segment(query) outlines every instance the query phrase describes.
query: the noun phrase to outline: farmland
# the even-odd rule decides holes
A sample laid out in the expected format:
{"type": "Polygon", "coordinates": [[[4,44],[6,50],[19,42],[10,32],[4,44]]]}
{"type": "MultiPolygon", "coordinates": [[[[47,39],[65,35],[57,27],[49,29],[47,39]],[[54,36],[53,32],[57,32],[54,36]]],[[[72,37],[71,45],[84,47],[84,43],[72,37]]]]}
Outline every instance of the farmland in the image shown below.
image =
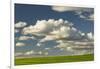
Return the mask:
{"type": "Polygon", "coordinates": [[[94,55],[92,54],[85,54],[87,55],[83,55],[69,56],[54,56],[42,57],[38,57],[24,58],[15,58],[15,65],[24,65],[37,64],[41,64],[54,63],[59,63],[70,62],[74,62],[87,61],[93,61],[94,59],[94,55]]]}

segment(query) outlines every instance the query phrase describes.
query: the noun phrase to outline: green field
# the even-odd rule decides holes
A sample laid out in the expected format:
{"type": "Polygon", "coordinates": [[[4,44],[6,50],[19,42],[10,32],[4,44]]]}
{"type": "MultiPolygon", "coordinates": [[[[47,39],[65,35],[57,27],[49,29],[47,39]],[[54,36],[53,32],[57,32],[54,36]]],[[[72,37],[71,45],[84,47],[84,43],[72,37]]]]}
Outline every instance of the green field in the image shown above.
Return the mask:
{"type": "Polygon", "coordinates": [[[36,64],[42,64],[51,63],[55,63],[68,62],[74,62],[87,61],[93,61],[94,59],[94,55],[92,54],[86,54],[88,55],[84,55],[70,56],[59,56],[45,57],[40,57],[26,58],[16,58],[15,61],[15,65],[23,65],[36,64]]]}

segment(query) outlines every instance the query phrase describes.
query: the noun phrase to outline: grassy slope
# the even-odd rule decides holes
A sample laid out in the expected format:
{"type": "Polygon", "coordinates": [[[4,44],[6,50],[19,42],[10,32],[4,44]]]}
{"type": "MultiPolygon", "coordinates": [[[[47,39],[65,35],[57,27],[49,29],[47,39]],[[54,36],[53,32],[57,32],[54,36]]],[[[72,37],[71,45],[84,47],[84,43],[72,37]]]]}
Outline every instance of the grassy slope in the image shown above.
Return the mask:
{"type": "Polygon", "coordinates": [[[94,60],[94,55],[92,54],[86,54],[88,55],[84,55],[72,56],[59,56],[45,57],[41,57],[27,58],[23,58],[17,59],[16,57],[15,61],[15,65],[23,65],[36,64],[40,64],[53,63],[67,62],[73,62],[86,61],[90,61],[94,60]]]}

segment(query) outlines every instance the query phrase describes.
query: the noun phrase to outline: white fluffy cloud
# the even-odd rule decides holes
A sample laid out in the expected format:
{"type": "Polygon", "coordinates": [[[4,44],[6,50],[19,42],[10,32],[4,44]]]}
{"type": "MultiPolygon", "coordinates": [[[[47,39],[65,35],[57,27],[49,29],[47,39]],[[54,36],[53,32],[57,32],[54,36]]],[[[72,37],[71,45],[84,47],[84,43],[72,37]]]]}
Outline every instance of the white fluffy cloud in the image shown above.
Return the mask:
{"type": "Polygon", "coordinates": [[[26,26],[28,24],[25,22],[17,22],[19,23],[15,23],[15,28],[22,28],[26,26]]]}
{"type": "Polygon", "coordinates": [[[83,10],[80,8],[76,7],[72,7],[60,6],[54,6],[53,5],[52,10],[59,12],[72,11],[83,10]]]}
{"type": "Polygon", "coordinates": [[[38,21],[40,20],[37,21],[35,26],[30,26],[23,29],[23,33],[26,34],[35,34],[33,33],[37,34],[35,33],[40,34],[41,34],[41,35],[49,32],[53,30],[52,27],[53,29],[53,25],[55,24],[54,21],[53,19],[49,19],[48,21],[44,20],[38,21]],[[53,24],[53,23],[54,23],[54,24],[53,24]]]}
{"type": "MultiPolygon", "coordinates": [[[[73,28],[73,24],[70,22],[66,20],[60,19],[59,20],[49,19],[50,20],[45,20],[37,21],[36,25],[32,25],[28,27],[25,27],[23,30],[23,34],[30,34],[42,36],[46,36],[42,38],[38,44],[37,42],[37,46],[39,46],[40,47],[42,42],[48,41],[51,40],[81,40],[85,39],[89,40],[93,40],[93,36],[92,33],[88,33],[86,36],[85,33],[82,32],[74,27],[73,28]]],[[[27,37],[28,39],[31,37],[27,37]]]]}
{"type": "MultiPolygon", "coordinates": [[[[44,45],[42,44],[45,43],[47,41],[52,41],[52,40],[56,42],[57,43],[59,44],[56,46],[54,46],[54,50],[56,48],[62,51],[74,52],[72,53],[77,52],[76,53],[77,55],[79,51],[75,52],[77,51],[76,50],[82,49],[81,54],[83,54],[83,50],[86,50],[86,48],[88,52],[88,48],[89,49],[93,49],[93,38],[94,40],[93,35],[90,31],[90,33],[86,33],[82,32],[74,27],[72,23],[66,20],[60,19],[57,20],[51,19],[47,20],[38,20],[36,23],[36,25],[33,25],[23,28],[23,31],[22,31],[24,35],[30,34],[34,36],[36,40],[38,38],[36,37],[41,37],[41,39],[39,39],[39,41],[36,46],[38,46],[38,48],[44,45]]],[[[21,40],[34,39],[33,37],[25,36],[21,36],[19,39],[21,40]]],[[[46,53],[41,51],[39,51],[35,54],[42,55],[48,55],[49,52],[46,53]]],[[[50,48],[45,48],[43,49],[47,51],[50,50],[52,49],[50,48]]],[[[20,46],[20,44],[17,44],[17,46],[20,46]]],[[[87,52],[84,52],[84,54],[87,53],[87,52]]]]}
{"type": "Polygon", "coordinates": [[[89,20],[94,20],[94,14],[92,14],[89,16],[89,20]]]}
{"type": "Polygon", "coordinates": [[[50,18],[47,22],[46,20],[37,21],[36,25],[28,26],[30,27],[25,27],[23,30],[23,34],[33,34],[42,36],[43,35],[47,37],[44,39],[49,39],[47,40],[51,39],[49,40],[60,38],[67,38],[80,39],[81,37],[81,32],[75,28],[74,28],[72,23],[67,21],[66,19],[65,21],[62,19],[57,20],[51,19],[50,18]]]}
{"type": "Polygon", "coordinates": [[[41,55],[44,53],[41,51],[39,51],[38,54],[41,55]]]}
{"type": "Polygon", "coordinates": [[[79,15],[80,18],[85,19],[91,21],[95,20],[94,19],[94,14],[89,14],[91,15],[86,16],[82,14],[76,14],[79,15]]]}
{"type": "Polygon", "coordinates": [[[92,9],[86,8],[78,7],[74,7],[62,6],[54,6],[53,5],[52,10],[59,12],[72,11],[90,11],[92,9]]]}
{"type": "Polygon", "coordinates": [[[41,43],[37,43],[36,47],[37,46],[40,47],[41,45],[41,43]]]}
{"type": "Polygon", "coordinates": [[[58,41],[60,44],[56,46],[53,47],[55,48],[59,49],[58,48],[62,51],[70,52],[73,53],[69,55],[80,55],[93,53],[94,44],[93,41],[84,41],[86,40],[82,41],[69,41],[65,40],[67,41],[63,40],[58,41]]]}
{"type": "Polygon", "coordinates": [[[26,36],[21,36],[17,39],[20,40],[24,40],[35,39],[34,37],[26,36]]]}
{"type": "Polygon", "coordinates": [[[94,20],[94,16],[93,9],[89,9],[91,10],[79,11],[74,11],[76,12],[76,16],[77,15],[81,18],[87,20],[93,21],[94,20]],[[84,15],[84,13],[89,13],[89,15],[84,15]]]}
{"type": "Polygon", "coordinates": [[[87,20],[92,20],[93,22],[94,18],[94,14],[90,12],[93,12],[93,9],[89,8],[76,7],[72,7],[62,6],[55,6],[51,7],[52,9],[53,10],[59,12],[63,12],[72,11],[76,12],[77,15],[79,15],[79,17],[87,20]],[[87,16],[83,15],[84,11],[85,12],[91,13],[91,14],[87,16]]]}
{"type": "Polygon", "coordinates": [[[91,33],[87,33],[87,38],[90,40],[94,40],[94,37],[92,33],[90,32],[91,33]]]}
{"type": "Polygon", "coordinates": [[[36,53],[32,50],[25,52],[24,55],[31,55],[36,53]]]}
{"type": "Polygon", "coordinates": [[[17,41],[16,46],[21,47],[21,46],[25,46],[27,44],[20,42],[18,42],[17,41]]]}
{"type": "Polygon", "coordinates": [[[50,50],[50,48],[45,48],[45,50],[50,50]]]}

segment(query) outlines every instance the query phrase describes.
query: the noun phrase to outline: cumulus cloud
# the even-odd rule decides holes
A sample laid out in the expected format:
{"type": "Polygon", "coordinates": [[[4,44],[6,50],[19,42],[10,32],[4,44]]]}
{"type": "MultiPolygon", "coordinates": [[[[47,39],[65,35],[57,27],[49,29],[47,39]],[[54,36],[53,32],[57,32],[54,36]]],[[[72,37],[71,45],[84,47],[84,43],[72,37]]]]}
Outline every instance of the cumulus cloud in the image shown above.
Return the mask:
{"type": "Polygon", "coordinates": [[[64,48],[68,47],[68,43],[60,43],[60,44],[54,47],[55,48],[64,48]]]}
{"type": "Polygon", "coordinates": [[[92,14],[90,15],[88,20],[94,20],[94,14],[92,14]]]}
{"type": "Polygon", "coordinates": [[[67,42],[67,44],[62,42],[61,44],[63,44],[63,45],[60,45],[60,47],[66,47],[69,46],[73,48],[89,48],[90,47],[93,48],[93,45],[94,45],[93,41],[73,41],[73,42],[70,42],[71,43],[67,42]],[[65,44],[65,45],[64,45],[65,44]]]}
{"type": "Polygon", "coordinates": [[[86,16],[82,14],[79,15],[78,13],[79,16],[80,18],[85,19],[91,21],[95,20],[94,19],[94,14],[89,14],[91,15],[86,16]]]}
{"type": "Polygon", "coordinates": [[[78,7],[73,7],[61,6],[55,6],[51,7],[51,9],[57,12],[63,12],[74,11],[80,18],[93,21],[94,20],[94,16],[93,9],[92,8],[88,8],[78,7]],[[89,13],[91,15],[86,16],[82,13],[89,13]],[[92,12],[92,13],[91,14],[91,12],[92,12]]]}
{"type": "MultiPolygon", "coordinates": [[[[23,33],[25,35],[31,34],[32,35],[36,38],[35,39],[38,39],[39,37],[39,40],[37,44],[35,45],[39,47],[43,46],[43,42],[44,43],[47,41],[56,41],[54,42],[58,43],[55,47],[54,45],[54,49],[57,48],[55,49],[59,49],[59,50],[73,53],[76,52],[75,54],[79,54],[77,53],[80,52],[80,49],[82,49],[81,53],[82,52],[83,55],[83,50],[86,50],[86,51],[91,52],[89,51],[88,50],[92,49],[93,51],[93,38],[94,40],[93,36],[94,37],[92,33],[93,32],[87,33],[81,32],[80,30],[74,27],[73,23],[70,22],[66,20],[60,19],[57,20],[51,19],[48,20],[38,20],[35,25],[31,25],[27,27],[23,28],[22,34],[23,33]]],[[[22,36],[18,39],[23,40],[34,39],[33,37],[26,36],[22,36]]],[[[41,52],[43,51],[38,51],[37,54],[40,55],[48,55],[48,52],[46,53],[41,52]]],[[[43,49],[46,51],[50,50],[52,49],[47,47],[43,49]]],[[[84,54],[86,53],[88,52],[84,52],[84,54]]]]}
{"type": "Polygon", "coordinates": [[[67,47],[66,50],[69,51],[73,51],[72,47],[67,47]]]}
{"type": "MultiPolygon", "coordinates": [[[[50,19],[48,21],[44,20],[39,20],[37,21],[35,26],[33,25],[30,26],[23,29],[23,33],[26,34],[35,34],[33,33],[37,34],[36,33],[39,35],[40,34],[43,35],[41,34],[46,34],[50,32],[55,29],[57,29],[57,27],[61,27],[59,26],[63,24],[63,20],[61,19],[58,20],[50,19]]],[[[68,23],[65,24],[68,25],[70,23],[66,24],[68,23]]],[[[67,21],[66,20],[66,22],[67,22],[67,21]]]]}
{"type": "Polygon", "coordinates": [[[20,40],[25,40],[36,39],[32,36],[33,37],[27,36],[21,36],[17,39],[20,40]]]}
{"type": "Polygon", "coordinates": [[[26,45],[26,44],[21,42],[17,42],[16,45],[16,46],[21,47],[26,45]]]}
{"type": "Polygon", "coordinates": [[[65,21],[62,19],[57,20],[51,19],[47,20],[49,21],[44,20],[38,21],[37,20],[36,25],[32,25],[28,27],[25,27],[23,30],[23,34],[34,34],[32,35],[36,34],[35,35],[43,36],[43,35],[47,38],[43,38],[46,40],[46,39],[50,40],[60,38],[67,38],[80,39],[81,37],[81,32],[75,28],[74,28],[72,23],[66,20],[65,21]]]}
{"type": "Polygon", "coordinates": [[[23,33],[26,34],[35,34],[33,33],[37,34],[36,33],[39,35],[40,34],[41,35],[47,33],[53,29],[51,27],[54,25],[52,24],[54,20],[53,21],[52,19],[48,21],[44,20],[38,21],[40,20],[37,21],[35,26],[30,26],[23,29],[23,33]],[[50,23],[50,21],[51,21],[51,22],[50,23]]]}
{"type": "Polygon", "coordinates": [[[41,55],[44,53],[41,51],[39,51],[38,54],[41,55]]]}
{"type": "MultiPolygon", "coordinates": [[[[69,55],[83,55],[83,54],[90,54],[93,53],[94,45],[93,41],[76,41],[76,40],[75,41],[72,40],[72,41],[67,41],[67,40],[60,40],[60,41],[58,41],[60,44],[56,46],[54,46],[54,48],[58,49],[63,52],[63,51],[70,52],[71,54],[69,54],[69,55]]],[[[67,55],[68,55],[68,54],[67,55]]]]}
{"type": "Polygon", "coordinates": [[[74,11],[76,12],[76,16],[77,14],[81,19],[90,20],[88,21],[93,21],[94,19],[94,10],[92,9],[88,10],[82,11],[74,11]],[[88,12],[88,16],[87,14],[88,12]],[[86,15],[85,16],[85,14],[86,14],[86,15]]]}
{"type": "MultiPolygon", "coordinates": [[[[48,41],[55,40],[55,42],[59,43],[59,45],[53,47],[55,48],[59,48],[60,50],[64,50],[69,51],[74,53],[73,51],[77,49],[85,49],[83,50],[90,48],[90,49],[93,48],[93,41],[90,40],[93,40],[93,36],[92,33],[87,33],[87,34],[83,32],[82,32],[74,27],[72,23],[66,20],[60,19],[59,20],[49,19],[50,20],[45,20],[37,21],[36,25],[32,25],[28,27],[25,27],[23,30],[23,34],[32,34],[33,36],[36,35],[40,37],[41,36],[46,36],[42,38],[41,38],[39,42],[38,42],[36,46],[40,47],[43,43],[44,42],[48,41]],[[92,42],[89,42],[90,41],[92,42]]],[[[49,50],[49,48],[45,48],[45,50],[49,50]]],[[[38,52],[38,54],[42,54],[42,52],[38,52]]]]}
{"type": "Polygon", "coordinates": [[[90,40],[94,40],[94,38],[93,33],[89,32],[91,33],[87,33],[87,38],[90,40]]]}
{"type": "Polygon", "coordinates": [[[36,47],[37,46],[40,47],[41,45],[41,43],[37,43],[36,47]]]}
{"type": "Polygon", "coordinates": [[[76,41],[72,43],[79,46],[89,46],[87,45],[93,46],[93,42],[91,41],[86,42],[88,41],[76,41]]]}
{"type": "Polygon", "coordinates": [[[37,54],[39,55],[43,55],[47,56],[49,53],[48,52],[38,51],[37,54]]]}
{"type": "Polygon", "coordinates": [[[22,28],[26,26],[28,24],[25,22],[17,22],[19,23],[15,23],[15,28],[22,28]]]}
{"type": "Polygon", "coordinates": [[[54,6],[53,5],[52,10],[59,12],[72,11],[82,10],[82,8],[77,7],[73,7],[61,6],[54,6]]]}
{"type": "Polygon", "coordinates": [[[24,55],[31,55],[36,53],[32,50],[25,52],[24,55]]]}
{"type": "Polygon", "coordinates": [[[50,48],[45,48],[45,50],[50,50],[50,48]]]}
{"type": "Polygon", "coordinates": [[[65,6],[55,6],[51,7],[52,9],[53,10],[59,12],[72,11],[91,11],[91,9],[89,8],[75,7],[71,7],[65,6]]]}

